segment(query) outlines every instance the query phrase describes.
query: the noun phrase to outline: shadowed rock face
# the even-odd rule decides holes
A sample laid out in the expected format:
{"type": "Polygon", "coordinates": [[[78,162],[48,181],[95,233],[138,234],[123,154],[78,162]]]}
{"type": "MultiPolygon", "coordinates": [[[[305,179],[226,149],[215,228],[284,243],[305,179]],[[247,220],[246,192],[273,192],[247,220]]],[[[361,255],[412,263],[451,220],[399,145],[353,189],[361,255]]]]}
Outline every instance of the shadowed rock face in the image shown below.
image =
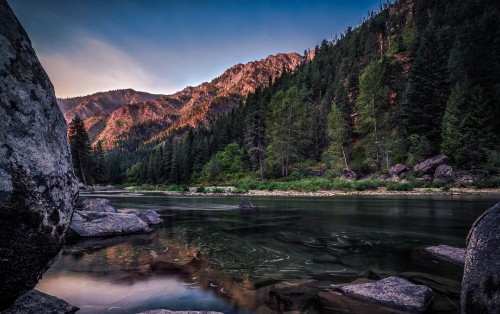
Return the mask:
{"type": "Polygon", "coordinates": [[[463,313],[500,313],[500,203],[497,204],[486,211],[473,225],[467,239],[467,246],[461,296],[461,305],[463,313]]]}
{"type": "Polygon", "coordinates": [[[0,310],[10,304],[16,297],[32,288],[62,247],[66,230],[70,221],[78,191],[77,183],[72,169],[69,149],[66,139],[66,125],[56,101],[52,84],[38,60],[26,33],[5,0],[0,0],[0,246],[0,310]]]}

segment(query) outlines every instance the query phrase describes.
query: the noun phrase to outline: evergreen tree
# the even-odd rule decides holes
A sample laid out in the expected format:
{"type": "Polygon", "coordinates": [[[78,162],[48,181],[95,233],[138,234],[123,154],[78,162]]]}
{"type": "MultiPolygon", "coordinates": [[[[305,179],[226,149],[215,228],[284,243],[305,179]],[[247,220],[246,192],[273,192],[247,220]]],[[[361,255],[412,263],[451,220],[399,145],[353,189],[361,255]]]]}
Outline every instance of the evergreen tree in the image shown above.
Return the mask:
{"type": "Polygon", "coordinates": [[[327,132],[329,140],[330,145],[328,149],[325,154],[328,160],[332,160],[336,164],[344,164],[345,168],[349,168],[348,163],[348,154],[347,150],[346,143],[348,139],[348,135],[346,129],[345,122],[343,118],[342,113],[336,104],[332,102],[332,107],[330,112],[328,116],[328,125],[327,132]]]}
{"type": "Polygon", "coordinates": [[[358,121],[362,136],[362,144],[367,153],[366,160],[370,163],[375,163],[377,170],[381,170],[382,163],[385,162],[386,168],[390,168],[390,151],[392,144],[392,138],[389,117],[389,89],[384,83],[384,74],[381,61],[374,61],[363,70],[360,79],[360,93],[356,101],[356,106],[359,114],[358,121]]]}
{"type": "Polygon", "coordinates": [[[93,148],[92,151],[93,168],[92,175],[96,183],[103,183],[108,182],[109,178],[108,177],[108,172],[106,168],[104,148],[103,147],[102,141],[98,141],[93,148]]]}
{"type": "Polygon", "coordinates": [[[293,161],[297,161],[302,159],[304,155],[303,148],[309,142],[310,121],[307,106],[303,104],[301,91],[296,87],[292,87],[285,92],[281,91],[276,93],[273,97],[269,105],[269,113],[266,122],[266,133],[269,144],[267,148],[268,158],[271,162],[279,163],[282,177],[287,177],[289,173],[289,167],[293,161]]]}
{"type": "Polygon", "coordinates": [[[89,139],[87,132],[86,132],[83,120],[79,116],[75,116],[75,117],[70,123],[68,127],[68,139],[70,146],[72,157],[73,165],[75,172],[76,176],[86,185],[91,182],[90,174],[91,168],[90,146],[89,139]]]}

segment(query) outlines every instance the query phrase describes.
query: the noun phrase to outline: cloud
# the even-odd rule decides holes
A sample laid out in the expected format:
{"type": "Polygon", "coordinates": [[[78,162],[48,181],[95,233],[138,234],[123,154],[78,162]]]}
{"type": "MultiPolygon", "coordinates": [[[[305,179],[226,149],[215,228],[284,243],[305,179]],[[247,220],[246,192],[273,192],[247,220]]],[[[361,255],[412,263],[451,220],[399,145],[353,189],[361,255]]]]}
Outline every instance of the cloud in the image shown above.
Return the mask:
{"type": "Polygon", "coordinates": [[[137,59],[110,44],[94,38],[84,38],[70,50],[63,53],[59,52],[43,53],[39,55],[40,60],[55,87],[57,97],[70,97],[90,94],[95,92],[126,88],[132,88],[152,92],[166,92],[170,86],[162,86],[160,79],[149,73],[137,59]]]}

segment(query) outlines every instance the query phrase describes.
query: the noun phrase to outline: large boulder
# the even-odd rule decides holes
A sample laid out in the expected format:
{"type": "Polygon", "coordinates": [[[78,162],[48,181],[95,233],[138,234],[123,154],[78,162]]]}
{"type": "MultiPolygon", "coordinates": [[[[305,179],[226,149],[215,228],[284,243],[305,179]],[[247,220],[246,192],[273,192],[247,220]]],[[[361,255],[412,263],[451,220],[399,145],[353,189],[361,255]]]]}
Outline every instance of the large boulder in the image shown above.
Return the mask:
{"type": "Polygon", "coordinates": [[[134,212],[120,213],[112,206],[109,200],[101,198],[87,198],[82,200],[80,207],[75,210],[70,226],[73,235],[79,237],[95,237],[119,235],[146,232],[151,230],[149,226],[159,224],[163,222],[159,215],[153,210],[148,210],[140,213],[134,212]]]}
{"type": "Polygon", "coordinates": [[[0,309],[7,307],[19,295],[33,288],[44,271],[50,266],[50,262],[58,253],[63,244],[66,230],[71,218],[78,191],[77,182],[72,168],[70,152],[66,138],[66,123],[57,104],[52,84],[37,58],[27,34],[17,19],[6,0],[0,0],[0,258],[0,309]]]}
{"type": "Polygon", "coordinates": [[[341,172],[341,179],[344,180],[350,181],[357,180],[358,176],[356,172],[351,169],[348,168],[344,168],[341,172]]]}
{"type": "Polygon", "coordinates": [[[408,172],[408,168],[406,165],[402,164],[396,164],[389,169],[388,173],[389,177],[398,176],[406,172],[408,172]]]}
{"type": "Polygon", "coordinates": [[[446,164],[440,164],[436,169],[434,173],[434,180],[437,180],[445,182],[449,182],[453,180],[453,170],[451,166],[446,164]]]}
{"type": "Polygon", "coordinates": [[[449,166],[450,162],[449,158],[445,155],[438,155],[433,157],[432,157],[414,166],[413,171],[423,173],[421,174],[433,175],[437,167],[444,164],[449,166]]]}
{"type": "Polygon", "coordinates": [[[1,314],[35,314],[46,313],[69,314],[75,313],[80,309],[72,305],[63,300],[34,289],[17,298],[14,304],[8,309],[1,314]]]}
{"type": "Polygon", "coordinates": [[[81,237],[95,237],[117,235],[144,232],[149,230],[149,225],[134,214],[101,212],[102,213],[94,212],[86,212],[77,210],[74,214],[70,227],[72,232],[81,237]]]}
{"type": "Polygon", "coordinates": [[[476,220],[471,229],[467,239],[467,245],[464,274],[462,283],[461,300],[462,313],[500,313],[500,203],[497,203],[476,220]]]}

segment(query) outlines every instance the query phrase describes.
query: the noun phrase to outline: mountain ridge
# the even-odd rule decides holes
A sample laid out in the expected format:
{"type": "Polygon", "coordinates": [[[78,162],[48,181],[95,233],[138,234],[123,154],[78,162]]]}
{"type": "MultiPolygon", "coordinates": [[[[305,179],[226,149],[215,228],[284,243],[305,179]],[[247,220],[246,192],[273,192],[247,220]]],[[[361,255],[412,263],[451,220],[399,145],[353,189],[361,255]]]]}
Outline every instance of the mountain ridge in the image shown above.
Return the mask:
{"type": "Polygon", "coordinates": [[[195,86],[188,86],[180,91],[170,95],[153,94],[127,89],[96,93],[91,95],[57,100],[68,122],[77,115],[84,119],[85,125],[90,137],[94,143],[101,141],[106,149],[112,149],[132,143],[139,144],[149,140],[154,137],[158,137],[190,127],[195,127],[200,123],[206,122],[208,116],[214,116],[226,113],[243,101],[247,94],[255,92],[258,87],[266,86],[284,72],[293,70],[306,59],[296,52],[271,55],[263,59],[234,65],[209,82],[205,82],[195,86]]]}

